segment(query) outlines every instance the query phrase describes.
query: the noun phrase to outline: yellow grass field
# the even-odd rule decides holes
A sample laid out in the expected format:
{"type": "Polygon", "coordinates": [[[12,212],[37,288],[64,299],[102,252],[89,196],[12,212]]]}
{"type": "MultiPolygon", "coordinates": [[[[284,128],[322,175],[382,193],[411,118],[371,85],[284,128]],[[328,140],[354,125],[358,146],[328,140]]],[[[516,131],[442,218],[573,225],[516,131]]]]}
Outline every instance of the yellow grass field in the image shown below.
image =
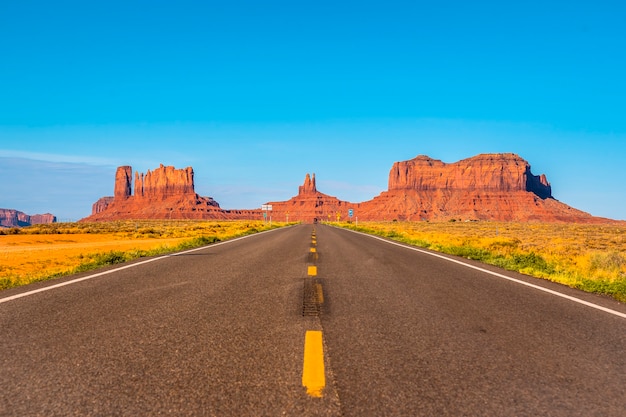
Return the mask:
{"type": "Polygon", "coordinates": [[[626,223],[619,223],[596,225],[545,223],[451,222],[359,222],[358,226],[350,223],[334,223],[340,226],[383,236],[414,245],[477,260],[539,278],[543,278],[587,291],[609,295],[626,303],[626,223]]]}
{"type": "MultiPolygon", "coordinates": [[[[359,222],[358,227],[352,223],[339,222],[333,224],[387,237],[407,243],[484,262],[540,278],[544,278],[587,291],[608,295],[626,303],[626,224],[583,225],[579,224],[468,222],[359,222]]],[[[0,290],[133,259],[185,249],[285,225],[285,223],[275,223],[271,226],[263,221],[125,221],[94,223],[64,223],[0,230],[0,290]]]]}
{"type": "Polygon", "coordinates": [[[3,229],[0,234],[0,290],[99,267],[145,256],[149,256],[202,245],[281,226],[285,223],[275,223],[271,226],[261,221],[126,221],[122,222],[90,223],[64,223],[33,226],[20,229],[3,229]]]}

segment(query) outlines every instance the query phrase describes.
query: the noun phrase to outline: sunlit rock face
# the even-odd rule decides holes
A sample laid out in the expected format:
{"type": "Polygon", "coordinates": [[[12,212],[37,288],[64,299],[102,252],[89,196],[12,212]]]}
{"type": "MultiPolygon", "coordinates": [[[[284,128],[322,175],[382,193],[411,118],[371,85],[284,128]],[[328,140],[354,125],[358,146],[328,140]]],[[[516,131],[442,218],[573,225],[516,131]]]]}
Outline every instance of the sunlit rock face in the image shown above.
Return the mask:
{"type": "Polygon", "coordinates": [[[390,172],[388,184],[388,191],[407,189],[422,191],[436,190],[487,191],[527,191],[532,192],[541,198],[551,198],[551,188],[545,175],[535,176],[531,173],[531,168],[529,163],[517,155],[513,154],[484,154],[449,164],[422,155],[408,161],[394,163],[390,172]]]}
{"type": "Polygon", "coordinates": [[[498,154],[483,154],[452,163],[447,163],[422,155],[410,160],[393,163],[389,174],[388,189],[369,201],[352,203],[318,191],[315,174],[306,174],[303,184],[298,187],[298,194],[287,201],[267,202],[273,209],[264,213],[259,209],[224,210],[210,197],[197,196],[194,189],[194,173],[191,167],[180,169],[164,165],[146,173],[133,173],[131,166],[120,166],[116,172],[113,197],[103,197],[93,204],[92,215],[82,220],[89,221],[131,219],[272,219],[279,221],[301,221],[306,222],[340,220],[435,221],[454,220],[468,221],[481,220],[597,223],[608,221],[573,208],[554,199],[551,186],[545,175],[534,175],[528,162],[519,156],[511,153],[498,154]]]}
{"type": "Polygon", "coordinates": [[[221,209],[218,203],[212,197],[202,197],[195,193],[194,184],[194,173],[192,168],[177,169],[172,166],[165,166],[161,164],[157,169],[144,173],[135,173],[133,186],[132,167],[126,166],[118,167],[115,178],[113,197],[101,197],[92,207],[92,214],[81,221],[106,221],[130,219],[224,219],[259,218],[261,214],[260,210],[241,210],[233,211],[221,209]]]}
{"type": "Polygon", "coordinates": [[[410,160],[394,163],[390,171],[387,190],[371,200],[358,205],[359,218],[371,220],[486,220],[509,221],[588,222],[604,221],[552,199],[551,186],[545,175],[533,176],[529,163],[518,155],[507,153],[503,154],[482,154],[453,163],[447,163],[422,155],[410,160]]]}

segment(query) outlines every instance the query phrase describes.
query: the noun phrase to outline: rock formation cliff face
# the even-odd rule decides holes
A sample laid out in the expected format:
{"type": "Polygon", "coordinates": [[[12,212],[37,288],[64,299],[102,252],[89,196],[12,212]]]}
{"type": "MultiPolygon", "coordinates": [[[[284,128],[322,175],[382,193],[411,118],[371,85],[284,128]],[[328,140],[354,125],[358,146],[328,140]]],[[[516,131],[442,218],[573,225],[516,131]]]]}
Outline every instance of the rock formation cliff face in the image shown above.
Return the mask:
{"type": "MultiPolygon", "coordinates": [[[[102,197],[95,202],[92,206],[92,214],[97,214],[102,212],[106,210],[111,203],[115,200],[115,197],[108,196],[106,197],[102,197]]],[[[120,199],[125,199],[129,197],[123,197],[120,199]]]]}
{"type": "Polygon", "coordinates": [[[40,214],[30,215],[30,221],[31,225],[38,224],[45,224],[56,223],[57,219],[55,215],[48,213],[44,213],[46,214],[40,214]]]}
{"type": "Polygon", "coordinates": [[[123,200],[128,198],[131,196],[132,186],[132,166],[119,166],[116,171],[114,191],[114,198],[118,200],[123,200]]]}
{"type": "MultiPolygon", "coordinates": [[[[306,174],[303,185],[299,186],[297,195],[286,201],[268,202],[274,209],[268,214],[274,221],[280,221],[379,220],[422,221],[471,220],[569,222],[598,223],[608,221],[575,209],[552,198],[551,186],[545,175],[533,175],[529,163],[516,154],[484,154],[449,164],[423,155],[410,160],[394,163],[389,173],[388,190],[368,201],[354,204],[317,191],[315,175],[306,174]],[[353,216],[348,217],[351,209],[353,216]]],[[[223,210],[211,197],[199,197],[194,190],[194,174],[192,168],[178,169],[162,166],[145,174],[136,173],[133,196],[132,168],[128,166],[118,168],[115,179],[114,196],[102,198],[93,204],[92,215],[83,220],[90,221],[127,219],[263,219],[263,214],[260,209],[244,210],[223,210]]]]}
{"type": "Polygon", "coordinates": [[[439,221],[452,220],[540,221],[555,222],[603,222],[608,219],[597,218],[553,199],[551,186],[545,175],[533,176],[529,162],[514,154],[484,154],[450,164],[425,156],[419,156],[411,160],[394,163],[390,171],[387,190],[371,200],[360,203],[349,203],[316,191],[315,177],[306,176],[303,185],[299,187],[298,195],[285,202],[272,202],[274,219],[285,220],[288,214],[290,220],[303,221],[349,219],[349,210],[352,209],[352,220],[401,220],[419,221],[428,220],[439,221]]]}
{"type": "Polygon", "coordinates": [[[535,176],[531,173],[529,163],[517,155],[513,154],[486,154],[449,164],[422,155],[408,161],[394,163],[390,172],[388,186],[388,191],[401,190],[430,191],[434,190],[467,191],[477,190],[506,192],[531,191],[543,199],[551,197],[551,188],[545,176],[535,176]]]}
{"type": "Polygon", "coordinates": [[[447,220],[452,219],[467,220],[595,222],[597,218],[552,199],[551,186],[545,175],[536,176],[532,174],[529,163],[516,154],[484,154],[449,164],[424,156],[419,156],[409,161],[397,162],[392,166],[389,177],[389,189],[373,199],[358,205],[359,219],[411,220],[447,220]]]}
{"type": "Polygon", "coordinates": [[[92,207],[92,214],[80,221],[96,221],[130,219],[216,219],[259,218],[261,214],[260,210],[240,210],[236,211],[222,210],[217,202],[210,197],[202,197],[195,193],[194,182],[194,173],[192,168],[177,169],[172,166],[165,166],[161,165],[157,169],[143,173],[135,173],[134,188],[134,196],[131,192],[133,185],[132,167],[128,166],[118,167],[115,175],[114,196],[100,198],[92,207]]]}
{"type": "Polygon", "coordinates": [[[30,215],[24,213],[13,209],[0,209],[0,227],[22,227],[37,224],[44,224],[55,223],[57,220],[55,216],[49,213],[30,215]]]}
{"type": "Polygon", "coordinates": [[[153,172],[149,171],[145,174],[135,173],[135,198],[163,199],[177,195],[191,195],[195,194],[194,187],[194,173],[192,168],[188,167],[184,169],[176,169],[172,166],[165,167],[161,164],[159,168],[154,170],[153,172]]]}

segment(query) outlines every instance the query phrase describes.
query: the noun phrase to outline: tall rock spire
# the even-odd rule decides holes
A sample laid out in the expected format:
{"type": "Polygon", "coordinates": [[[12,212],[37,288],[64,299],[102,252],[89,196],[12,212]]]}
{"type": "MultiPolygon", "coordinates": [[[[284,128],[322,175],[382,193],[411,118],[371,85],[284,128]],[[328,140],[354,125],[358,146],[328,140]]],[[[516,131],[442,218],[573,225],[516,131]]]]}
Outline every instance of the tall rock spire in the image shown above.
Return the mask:
{"type": "Polygon", "coordinates": [[[131,196],[132,174],[132,166],[121,166],[117,168],[115,179],[114,194],[115,199],[123,200],[128,198],[131,196]]]}
{"type": "Polygon", "coordinates": [[[315,180],[315,176],[314,172],[311,179],[310,173],[309,175],[307,172],[304,183],[301,187],[300,185],[299,188],[298,194],[300,195],[304,194],[315,193],[317,192],[315,180]]]}

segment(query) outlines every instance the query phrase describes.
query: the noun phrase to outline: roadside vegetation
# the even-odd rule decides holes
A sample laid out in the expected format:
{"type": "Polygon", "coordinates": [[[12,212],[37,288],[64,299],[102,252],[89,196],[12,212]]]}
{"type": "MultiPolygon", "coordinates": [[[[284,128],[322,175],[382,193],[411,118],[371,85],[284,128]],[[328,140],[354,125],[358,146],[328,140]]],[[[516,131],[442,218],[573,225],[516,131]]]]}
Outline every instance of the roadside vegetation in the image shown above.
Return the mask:
{"type": "Polygon", "coordinates": [[[359,222],[358,226],[352,223],[339,222],[334,225],[384,237],[416,246],[479,261],[531,276],[550,280],[589,292],[608,295],[626,303],[626,224],[587,225],[583,224],[469,222],[359,222]]]}
{"type": "Polygon", "coordinates": [[[270,224],[262,221],[214,221],[180,220],[146,220],[88,223],[58,223],[20,228],[0,229],[0,290],[95,269],[103,266],[116,264],[143,257],[154,256],[202,246],[287,225],[287,223],[274,222],[270,224]]]}

